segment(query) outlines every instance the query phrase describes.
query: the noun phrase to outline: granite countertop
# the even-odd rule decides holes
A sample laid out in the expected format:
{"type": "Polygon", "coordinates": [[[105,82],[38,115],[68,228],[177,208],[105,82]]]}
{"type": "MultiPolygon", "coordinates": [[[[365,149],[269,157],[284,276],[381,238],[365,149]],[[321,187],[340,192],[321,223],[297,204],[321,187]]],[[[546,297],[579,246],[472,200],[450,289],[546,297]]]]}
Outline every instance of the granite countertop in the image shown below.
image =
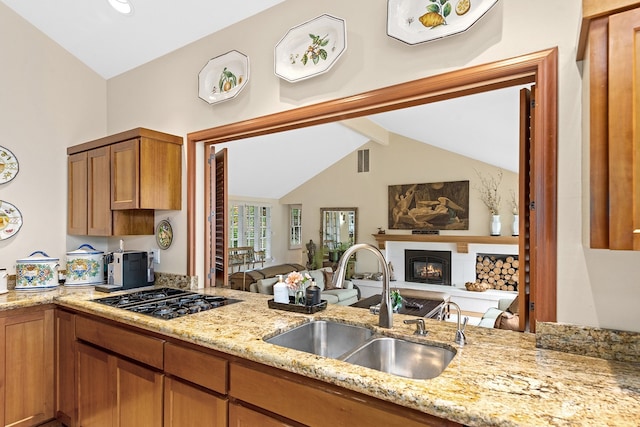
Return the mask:
{"type": "Polygon", "coordinates": [[[394,328],[378,329],[376,316],[363,309],[331,305],[324,311],[311,315],[268,309],[267,302],[269,296],[222,289],[207,289],[199,292],[243,299],[239,303],[171,320],[161,320],[94,303],[89,300],[106,295],[90,288],[62,288],[42,293],[10,293],[0,296],[0,310],[54,302],[59,305],[160,333],[240,357],[330,383],[436,416],[471,426],[607,426],[638,426],[640,410],[640,366],[636,363],[625,363],[536,348],[536,337],[531,334],[467,326],[468,345],[460,347],[453,343],[456,324],[424,319],[429,333],[425,338],[412,335],[415,326],[403,324],[404,315],[394,315],[394,328]],[[451,347],[457,350],[457,354],[441,375],[430,380],[412,380],[266,343],[262,339],[312,319],[332,319],[371,327],[380,334],[451,347]]]}

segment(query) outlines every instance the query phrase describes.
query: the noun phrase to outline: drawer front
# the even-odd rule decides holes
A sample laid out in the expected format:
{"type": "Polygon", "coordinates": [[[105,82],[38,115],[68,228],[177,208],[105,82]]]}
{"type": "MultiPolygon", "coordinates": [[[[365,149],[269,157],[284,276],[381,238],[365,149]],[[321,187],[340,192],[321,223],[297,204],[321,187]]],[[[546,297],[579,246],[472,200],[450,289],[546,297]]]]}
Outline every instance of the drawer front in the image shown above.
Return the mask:
{"type": "Polygon", "coordinates": [[[183,347],[170,343],[165,343],[165,373],[173,375],[216,392],[223,394],[227,393],[228,364],[226,360],[217,357],[197,350],[183,347]]]}
{"type": "Polygon", "coordinates": [[[158,369],[163,369],[163,350],[164,340],[159,339],[147,336],[95,320],[80,316],[76,318],[76,335],[78,339],[91,343],[137,361],[158,369]]]}
{"type": "Polygon", "coordinates": [[[337,427],[350,427],[356,425],[382,425],[389,427],[459,426],[459,424],[397,406],[358,394],[354,394],[338,389],[326,388],[314,383],[304,384],[305,379],[286,372],[276,372],[269,369],[267,373],[236,363],[230,363],[230,396],[292,420],[311,426],[327,425],[329,419],[331,425],[337,427]]]}

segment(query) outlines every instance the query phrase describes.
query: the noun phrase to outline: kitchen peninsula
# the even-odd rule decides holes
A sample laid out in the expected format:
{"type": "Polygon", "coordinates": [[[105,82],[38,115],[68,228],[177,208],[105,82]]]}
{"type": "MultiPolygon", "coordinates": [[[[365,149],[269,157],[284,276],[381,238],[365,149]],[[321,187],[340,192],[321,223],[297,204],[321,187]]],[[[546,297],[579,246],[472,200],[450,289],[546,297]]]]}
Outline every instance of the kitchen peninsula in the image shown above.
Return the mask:
{"type": "MultiPolygon", "coordinates": [[[[269,415],[280,416],[308,425],[319,425],[331,418],[332,425],[356,425],[368,422],[360,416],[389,414],[389,425],[424,425],[510,426],[577,425],[637,425],[637,415],[640,411],[640,370],[637,363],[623,363],[536,348],[535,335],[481,328],[467,327],[468,344],[462,348],[454,344],[455,324],[425,319],[428,336],[418,338],[413,335],[413,326],[401,322],[409,316],[394,315],[394,328],[386,330],[377,327],[377,316],[356,308],[330,305],[325,311],[308,315],[269,309],[267,303],[269,296],[221,289],[206,289],[199,292],[241,299],[239,303],[167,321],[106,306],[90,301],[106,295],[88,288],[73,290],[61,288],[50,292],[22,294],[13,292],[0,296],[0,308],[5,316],[11,316],[11,310],[55,304],[55,310],[73,315],[76,319],[147,337],[165,343],[165,372],[167,367],[168,348],[201,349],[203,353],[213,351],[221,363],[228,363],[229,393],[219,392],[218,400],[229,401],[229,413],[245,400],[246,390],[241,379],[249,375],[257,388],[272,381],[288,386],[279,390],[279,399],[260,389],[265,406],[260,402],[250,402],[252,408],[269,415]],[[345,323],[364,324],[381,334],[454,348],[458,353],[441,375],[429,380],[412,380],[269,344],[262,340],[311,319],[338,319],[345,323]],[[314,409],[303,395],[292,395],[295,390],[311,390],[326,399],[326,406],[314,409]],[[302,406],[297,411],[277,410],[283,403],[285,407],[302,406]],[[353,405],[367,410],[362,412],[352,411],[353,405]],[[297,418],[301,413],[309,418],[297,418]]],[[[161,375],[163,370],[147,363],[151,371],[161,375]]],[[[167,374],[165,381],[173,381],[173,374],[167,374]]]]}

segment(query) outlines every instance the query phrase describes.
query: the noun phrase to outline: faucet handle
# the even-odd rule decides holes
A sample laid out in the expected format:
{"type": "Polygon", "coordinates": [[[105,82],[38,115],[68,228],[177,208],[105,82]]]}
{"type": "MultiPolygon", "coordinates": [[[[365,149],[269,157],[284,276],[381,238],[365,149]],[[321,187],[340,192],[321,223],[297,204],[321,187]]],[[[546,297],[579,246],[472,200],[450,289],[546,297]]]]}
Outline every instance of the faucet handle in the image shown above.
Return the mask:
{"type": "Polygon", "coordinates": [[[420,318],[416,318],[418,319],[410,319],[404,320],[405,325],[406,324],[416,324],[416,329],[414,333],[414,335],[424,336],[428,334],[428,332],[425,328],[425,324],[424,319],[420,318]]]}

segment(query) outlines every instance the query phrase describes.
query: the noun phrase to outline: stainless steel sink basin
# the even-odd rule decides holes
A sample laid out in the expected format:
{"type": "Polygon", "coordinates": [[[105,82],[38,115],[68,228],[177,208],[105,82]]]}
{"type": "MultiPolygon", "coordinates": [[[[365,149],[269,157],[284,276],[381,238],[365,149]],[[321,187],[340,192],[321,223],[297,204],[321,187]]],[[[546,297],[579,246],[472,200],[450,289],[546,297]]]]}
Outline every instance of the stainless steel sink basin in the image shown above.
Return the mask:
{"type": "Polygon", "coordinates": [[[330,321],[316,320],[302,325],[265,340],[269,343],[330,358],[336,359],[348,352],[362,345],[373,336],[373,332],[368,328],[330,321]]]}
{"type": "Polygon", "coordinates": [[[361,366],[408,378],[419,379],[428,379],[436,377],[441,374],[455,356],[456,352],[449,349],[392,338],[383,337],[370,340],[345,358],[344,361],[361,366]]]}
{"type": "Polygon", "coordinates": [[[269,343],[297,350],[339,360],[399,376],[416,379],[428,379],[436,377],[446,368],[456,354],[455,350],[449,349],[427,344],[417,343],[395,338],[374,336],[373,331],[365,327],[324,320],[315,320],[264,340],[269,343]]]}

